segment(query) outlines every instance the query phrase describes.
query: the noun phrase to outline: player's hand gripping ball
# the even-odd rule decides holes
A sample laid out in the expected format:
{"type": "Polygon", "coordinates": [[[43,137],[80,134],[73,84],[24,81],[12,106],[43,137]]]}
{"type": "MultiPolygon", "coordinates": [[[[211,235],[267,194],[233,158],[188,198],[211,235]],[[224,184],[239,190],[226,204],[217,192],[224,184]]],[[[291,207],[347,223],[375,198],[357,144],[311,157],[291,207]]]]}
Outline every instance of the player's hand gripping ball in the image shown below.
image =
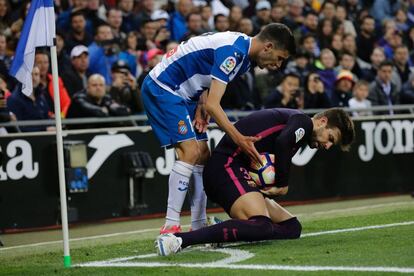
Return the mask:
{"type": "Polygon", "coordinates": [[[272,154],[266,153],[262,153],[260,157],[261,157],[262,162],[262,166],[254,162],[251,163],[249,173],[252,178],[258,187],[261,189],[271,188],[271,187],[275,186],[275,156],[272,154]]]}

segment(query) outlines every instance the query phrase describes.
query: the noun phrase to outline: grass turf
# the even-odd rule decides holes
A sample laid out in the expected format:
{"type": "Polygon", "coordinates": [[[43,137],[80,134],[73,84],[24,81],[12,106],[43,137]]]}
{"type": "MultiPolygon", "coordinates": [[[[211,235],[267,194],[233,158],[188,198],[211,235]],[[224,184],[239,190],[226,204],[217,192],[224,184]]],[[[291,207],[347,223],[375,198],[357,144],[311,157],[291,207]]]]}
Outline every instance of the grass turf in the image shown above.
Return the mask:
{"type": "MultiPolygon", "coordinates": [[[[309,237],[304,237],[298,240],[272,241],[253,244],[243,244],[231,248],[249,251],[255,256],[238,264],[289,265],[304,266],[308,265],[317,266],[354,266],[409,267],[414,268],[414,224],[394,227],[324,235],[309,237]]],[[[25,254],[14,255],[4,251],[0,251],[0,275],[135,275],[139,274],[158,275],[164,273],[175,275],[252,275],[258,273],[265,275],[309,275],[354,275],[360,272],[321,271],[313,272],[293,271],[239,270],[204,268],[160,267],[75,267],[68,269],[62,268],[62,261],[61,250],[56,249],[46,252],[28,248],[25,254]]],[[[310,216],[302,215],[303,234],[322,231],[412,221],[414,217],[414,204],[404,205],[363,210],[350,213],[333,213],[328,216],[323,214],[310,216]]],[[[143,238],[132,235],[126,240],[111,244],[99,244],[87,242],[82,243],[71,251],[72,259],[74,264],[154,253],[153,239],[143,238]]],[[[206,263],[223,259],[228,255],[221,253],[196,250],[186,251],[168,258],[154,257],[138,260],[142,262],[185,263],[206,263]]],[[[380,273],[366,272],[365,275],[378,275],[391,273],[380,273]]]]}

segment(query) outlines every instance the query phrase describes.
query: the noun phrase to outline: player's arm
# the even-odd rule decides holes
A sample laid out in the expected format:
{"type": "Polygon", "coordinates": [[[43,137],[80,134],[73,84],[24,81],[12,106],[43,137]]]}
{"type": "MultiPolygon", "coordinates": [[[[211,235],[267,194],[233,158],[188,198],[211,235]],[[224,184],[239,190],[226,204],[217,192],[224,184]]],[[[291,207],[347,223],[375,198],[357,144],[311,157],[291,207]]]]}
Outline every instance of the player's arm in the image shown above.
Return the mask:
{"type": "Polygon", "coordinates": [[[248,155],[250,159],[256,162],[261,163],[260,156],[253,144],[261,138],[257,137],[246,136],[242,135],[234,126],[230,121],[222,108],[220,104],[221,99],[225,92],[227,84],[224,83],[213,78],[211,84],[209,93],[207,98],[206,105],[206,109],[208,113],[212,116],[221,129],[225,131],[230,137],[241,149],[244,152],[248,155]]]}
{"type": "Polygon", "coordinates": [[[193,122],[193,125],[198,132],[203,133],[207,131],[207,129],[210,119],[210,115],[207,113],[206,108],[206,103],[208,94],[208,90],[205,90],[201,95],[198,102],[193,122]]]}
{"type": "Polygon", "coordinates": [[[297,114],[290,117],[285,127],[280,134],[276,139],[274,149],[276,159],[276,163],[278,175],[276,186],[280,188],[288,186],[288,181],[289,173],[291,165],[292,154],[293,148],[299,148],[307,139],[311,135],[313,128],[312,121],[307,115],[303,114],[297,114]]]}

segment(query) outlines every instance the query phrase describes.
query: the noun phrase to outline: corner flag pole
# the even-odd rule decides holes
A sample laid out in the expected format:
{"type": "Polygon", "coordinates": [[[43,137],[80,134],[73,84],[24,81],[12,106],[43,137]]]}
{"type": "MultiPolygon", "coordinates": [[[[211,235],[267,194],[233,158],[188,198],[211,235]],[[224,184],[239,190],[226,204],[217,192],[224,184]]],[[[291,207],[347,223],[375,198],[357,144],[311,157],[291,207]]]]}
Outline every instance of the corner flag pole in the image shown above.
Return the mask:
{"type": "Polygon", "coordinates": [[[50,47],[51,54],[52,72],[53,80],[54,102],[55,117],[56,135],[57,149],[58,161],[59,183],[60,195],[61,213],[62,231],[63,235],[64,257],[64,267],[71,267],[71,261],[69,243],[68,217],[67,214],[66,186],[64,167],[63,145],[61,115],[60,98],[58,80],[57,50],[56,49],[56,39],[54,39],[54,45],[50,47]]]}
{"type": "Polygon", "coordinates": [[[67,215],[66,192],[66,185],[64,171],[63,144],[62,135],[60,100],[58,81],[58,73],[57,60],[54,3],[53,0],[32,0],[21,33],[10,70],[10,75],[15,77],[22,85],[22,93],[29,97],[33,93],[32,72],[35,56],[36,47],[49,46],[51,53],[54,99],[56,134],[60,192],[61,212],[64,252],[64,267],[71,267],[71,260],[69,250],[68,220],[67,215]]]}

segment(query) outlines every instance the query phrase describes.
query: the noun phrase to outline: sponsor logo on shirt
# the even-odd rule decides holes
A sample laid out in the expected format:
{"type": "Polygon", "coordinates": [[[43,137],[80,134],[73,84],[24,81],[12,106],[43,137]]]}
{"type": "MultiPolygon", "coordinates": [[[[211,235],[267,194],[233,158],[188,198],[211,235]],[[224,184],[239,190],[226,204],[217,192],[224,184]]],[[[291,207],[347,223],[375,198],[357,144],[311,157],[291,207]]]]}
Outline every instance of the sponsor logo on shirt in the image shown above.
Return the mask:
{"type": "Polygon", "coordinates": [[[235,67],[236,65],[236,61],[235,57],[231,56],[228,56],[220,66],[220,68],[225,74],[229,74],[235,67]]]}
{"type": "Polygon", "coordinates": [[[178,123],[178,133],[182,134],[180,135],[185,135],[188,131],[188,129],[185,122],[182,120],[181,119],[178,123]]]}
{"type": "Polygon", "coordinates": [[[296,141],[295,143],[299,143],[297,142],[299,141],[303,138],[305,134],[305,130],[303,128],[299,128],[295,131],[296,141]]]}

